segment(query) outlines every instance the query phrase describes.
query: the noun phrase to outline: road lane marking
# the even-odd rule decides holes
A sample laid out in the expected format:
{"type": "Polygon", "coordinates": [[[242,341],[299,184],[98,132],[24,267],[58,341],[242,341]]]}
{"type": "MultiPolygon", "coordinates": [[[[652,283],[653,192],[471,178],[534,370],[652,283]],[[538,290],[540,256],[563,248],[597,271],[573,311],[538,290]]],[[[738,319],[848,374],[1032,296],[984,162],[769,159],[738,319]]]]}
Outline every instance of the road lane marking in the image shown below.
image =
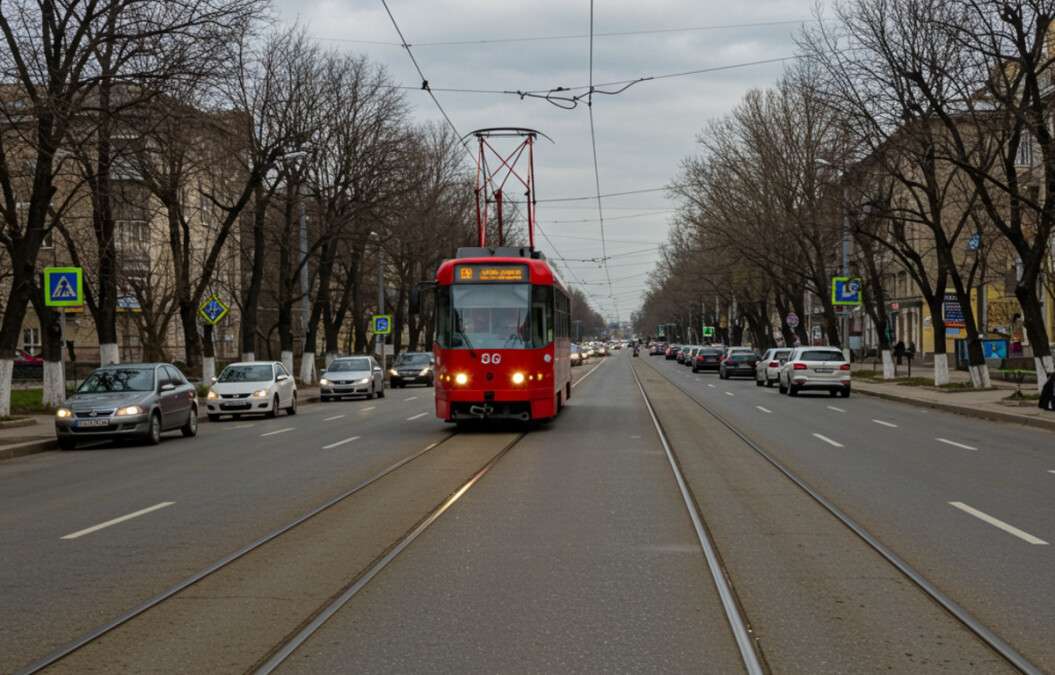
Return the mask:
{"type": "Polygon", "coordinates": [[[367,412],[375,409],[377,407],[373,406],[369,406],[360,409],[360,412],[367,412]]]}
{"type": "Polygon", "coordinates": [[[948,504],[989,524],[1013,535],[1033,545],[1049,545],[1047,542],[998,519],[961,502],[953,501],[948,504]]]}
{"type": "Polygon", "coordinates": [[[726,395],[731,397],[735,396],[735,394],[731,392],[727,391],[723,393],[727,394],[726,395]]]}
{"type": "Polygon", "coordinates": [[[571,384],[573,389],[605,363],[605,361],[601,361],[588,371],[577,380],[571,384]]]}
{"type": "Polygon", "coordinates": [[[228,427],[227,428],[231,430],[234,430],[250,428],[256,425],[252,424],[242,424],[240,425],[236,425],[228,427]]]}
{"type": "Polygon", "coordinates": [[[415,400],[419,397],[416,396],[413,396],[403,399],[404,402],[407,402],[415,400]]]}
{"type": "Polygon", "coordinates": [[[975,451],[979,448],[960,443],[947,439],[941,437],[934,439],[940,442],[956,447],[967,450],[975,451]]]}
{"type": "Polygon", "coordinates": [[[354,436],[340,441],[323,446],[322,449],[330,449],[352,442],[362,437],[358,436],[354,436]]]}
{"type": "Polygon", "coordinates": [[[128,514],[61,537],[61,539],[67,540],[71,540],[103,529],[166,507],[173,505],[176,502],[162,502],[129,514],[128,514]]]}
{"type": "Polygon", "coordinates": [[[1055,474],[1055,470],[1048,470],[1048,473],[1055,474]]]}
{"type": "Polygon", "coordinates": [[[408,418],[407,419],[406,421],[412,421],[420,418],[425,416],[429,414],[428,412],[423,412],[408,418]]]}
{"type": "Polygon", "coordinates": [[[846,411],[847,410],[837,407],[828,405],[827,408],[830,410],[837,411],[835,412],[845,413],[846,411]]]}
{"type": "Polygon", "coordinates": [[[295,430],[296,429],[292,427],[287,427],[289,428],[284,428],[269,432],[261,434],[261,437],[266,437],[280,434],[295,430]]]}
{"type": "Polygon", "coordinates": [[[841,448],[845,446],[844,445],[825,436],[817,433],[813,433],[812,435],[817,438],[835,447],[841,448]]]}
{"type": "Polygon", "coordinates": [[[326,418],[325,417],[323,421],[332,421],[344,418],[346,416],[343,414],[339,415],[338,415],[326,418]]]}
{"type": "Polygon", "coordinates": [[[762,406],[756,406],[757,409],[763,412],[768,414],[772,414],[772,411],[762,406]]]}
{"type": "Polygon", "coordinates": [[[709,383],[708,386],[710,388],[716,388],[716,385],[712,383],[709,383]]]}
{"type": "Polygon", "coordinates": [[[880,425],[885,426],[889,428],[898,428],[898,425],[893,423],[877,419],[872,419],[873,422],[880,425]]]}

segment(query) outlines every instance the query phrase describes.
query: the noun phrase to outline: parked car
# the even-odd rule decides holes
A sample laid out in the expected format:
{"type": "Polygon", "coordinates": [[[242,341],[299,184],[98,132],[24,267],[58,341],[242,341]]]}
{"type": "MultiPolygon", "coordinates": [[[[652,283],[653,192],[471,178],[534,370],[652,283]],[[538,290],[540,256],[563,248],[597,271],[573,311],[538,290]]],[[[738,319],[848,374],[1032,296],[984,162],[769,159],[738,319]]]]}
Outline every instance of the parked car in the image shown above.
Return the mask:
{"type": "Polygon", "coordinates": [[[14,365],[17,367],[42,367],[44,362],[42,357],[34,355],[23,349],[16,349],[15,352],[14,365]]]}
{"type": "Polygon", "coordinates": [[[397,356],[389,373],[389,380],[392,387],[404,387],[409,384],[422,384],[429,388],[434,384],[434,358],[431,352],[405,352],[397,356]]]}
{"type": "Polygon", "coordinates": [[[664,355],[667,347],[666,343],[656,342],[651,345],[649,353],[650,356],[660,355],[664,355]]]}
{"type": "Polygon", "coordinates": [[[764,353],[758,361],[756,365],[756,386],[772,387],[774,383],[779,379],[779,373],[782,363],[792,351],[790,348],[771,348],[764,353]]]}
{"type": "Polygon", "coordinates": [[[757,354],[750,352],[736,352],[729,355],[720,363],[719,370],[719,375],[720,379],[728,379],[735,376],[749,376],[754,377],[758,358],[757,354]]]}
{"type": "Polygon", "coordinates": [[[800,347],[794,349],[780,369],[779,392],[795,396],[802,390],[827,390],[831,396],[849,397],[851,392],[851,377],[850,366],[839,349],[828,347],[800,347]]]}
{"type": "Polygon", "coordinates": [[[573,367],[582,365],[584,358],[582,348],[577,344],[570,344],[570,365],[573,367]]]}
{"type": "Polygon", "coordinates": [[[275,417],[284,409],[290,416],[297,413],[297,392],[295,382],[280,362],[255,361],[234,363],[225,368],[211,386],[207,395],[207,413],[210,421],[218,421],[221,415],[230,414],[236,419],[245,414],[264,414],[269,417],[275,417]]]}
{"type": "Polygon", "coordinates": [[[696,353],[702,348],[698,346],[690,346],[686,351],[681,363],[687,367],[691,367],[696,353]]]}
{"type": "Polygon", "coordinates": [[[676,344],[668,345],[664,353],[666,360],[672,360],[676,359],[677,353],[680,347],[676,344]]]}
{"type": "Polygon", "coordinates": [[[699,350],[694,358],[692,365],[692,369],[694,373],[704,370],[718,370],[720,366],[720,362],[724,354],[722,348],[712,347],[704,347],[699,350]]]}
{"type": "Polygon", "coordinates": [[[93,371],[55,413],[55,426],[59,448],[72,449],[81,441],[131,439],[152,445],[159,444],[163,431],[179,429],[186,438],[196,436],[198,429],[198,412],[195,389],[175,366],[159,363],[109,365],[93,371]]]}
{"type": "Polygon", "coordinates": [[[723,360],[734,354],[739,353],[755,354],[753,347],[747,347],[737,346],[735,347],[726,347],[723,356],[723,360]]]}
{"type": "Polygon", "coordinates": [[[362,355],[337,358],[333,361],[322,374],[320,381],[320,401],[325,402],[347,396],[365,396],[365,398],[384,398],[384,372],[373,356],[362,355]]]}

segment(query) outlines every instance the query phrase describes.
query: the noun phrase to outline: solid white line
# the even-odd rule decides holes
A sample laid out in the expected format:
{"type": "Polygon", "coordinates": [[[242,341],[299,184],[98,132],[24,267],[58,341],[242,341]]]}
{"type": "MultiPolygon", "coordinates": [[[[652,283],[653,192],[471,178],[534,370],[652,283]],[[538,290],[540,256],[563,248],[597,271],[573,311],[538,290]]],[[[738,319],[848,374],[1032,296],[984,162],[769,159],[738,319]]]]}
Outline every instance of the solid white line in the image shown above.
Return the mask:
{"type": "Polygon", "coordinates": [[[1049,545],[1047,542],[1013,526],[987,514],[961,502],[947,502],[952,506],[973,516],[985,522],[1009,533],[1033,545],[1049,545]]]}
{"type": "Polygon", "coordinates": [[[762,406],[756,406],[757,409],[763,412],[768,414],[772,414],[772,411],[762,406]]]}
{"type": "Polygon", "coordinates": [[[897,424],[892,423],[877,419],[872,419],[873,422],[877,424],[891,428],[898,428],[897,424]]]}
{"type": "Polygon", "coordinates": [[[277,430],[261,434],[261,437],[264,437],[276,435],[284,433],[295,430],[292,426],[288,428],[284,428],[277,430]]]}
{"type": "Polygon", "coordinates": [[[605,363],[605,361],[601,361],[592,368],[576,381],[571,384],[572,388],[575,388],[577,386],[594,372],[605,363]]]}
{"type": "Polygon", "coordinates": [[[231,430],[234,430],[250,428],[256,425],[252,424],[242,424],[240,425],[236,425],[228,427],[227,428],[231,430]]]}
{"type": "Polygon", "coordinates": [[[406,421],[412,421],[425,416],[429,414],[428,412],[423,412],[408,418],[407,419],[406,421]]]}
{"type": "Polygon", "coordinates": [[[332,421],[344,418],[345,416],[343,413],[342,415],[338,415],[326,418],[325,417],[323,421],[332,421]]]}
{"type": "Polygon", "coordinates": [[[937,441],[956,447],[967,450],[977,451],[978,448],[960,443],[948,439],[942,438],[936,438],[937,441]]]}
{"type": "Polygon", "coordinates": [[[415,400],[419,397],[415,396],[412,396],[402,400],[406,402],[407,402],[415,400]]]}
{"type": "Polygon", "coordinates": [[[843,413],[847,412],[846,411],[846,410],[833,406],[827,406],[828,409],[838,412],[843,413]]]}
{"type": "Polygon", "coordinates": [[[137,511],[96,525],[61,537],[61,539],[70,540],[98,531],[116,524],[135,518],[172,505],[176,502],[162,502],[137,511]]]}
{"type": "Polygon", "coordinates": [[[817,433],[813,433],[812,435],[817,438],[835,447],[841,448],[845,446],[844,445],[825,436],[817,433]]]}
{"type": "Polygon", "coordinates": [[[727,391],[723,393],[727,394],[726,395],[731,397],[735,396],[735,394],[731,392],[727,391]]]}
{"type": "Polygon", "coordinates": [[[1048,473],[1055,474],[1055,470],[1048,470],[1048,473]]]}
{"type": "Polygon", "coordinates": [[[377,407],[373,406],[369,406],[360,409],[360,412],[367,412],[375,409],[377,407]]]}
{"type": "Polygon", "coordinates": [[[330,449],[358,440],[361,436],[355,436],[327,445],[323,446],[322,449],[330,449]]]}

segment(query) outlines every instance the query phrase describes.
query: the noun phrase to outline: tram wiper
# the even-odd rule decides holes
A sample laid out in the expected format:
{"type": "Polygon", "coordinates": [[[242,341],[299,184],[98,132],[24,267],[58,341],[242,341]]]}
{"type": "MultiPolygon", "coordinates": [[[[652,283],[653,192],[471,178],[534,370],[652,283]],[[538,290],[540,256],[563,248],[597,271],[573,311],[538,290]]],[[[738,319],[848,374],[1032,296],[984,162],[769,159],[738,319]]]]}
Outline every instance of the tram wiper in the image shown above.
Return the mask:
{"type": "Polygon", "coordinates": [[[476,355],[475,351],[467,335],[461,330],[457,330],[456,334],[461,337],[462,340],[466,347],[468,348],[471,358],[475,359],[476,355]]]}

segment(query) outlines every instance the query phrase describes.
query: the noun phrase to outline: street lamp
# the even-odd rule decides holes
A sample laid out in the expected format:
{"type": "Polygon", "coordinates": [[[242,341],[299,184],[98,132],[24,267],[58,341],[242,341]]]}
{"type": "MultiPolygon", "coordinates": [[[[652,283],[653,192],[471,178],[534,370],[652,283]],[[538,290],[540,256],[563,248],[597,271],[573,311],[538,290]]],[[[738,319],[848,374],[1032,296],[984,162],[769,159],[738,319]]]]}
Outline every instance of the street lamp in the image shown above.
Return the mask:
{"type": "MultiPolygon", "coordinates": [[[[842,191],[843,202],[842,207],[843,214],[842,227],[842,259],[841,263],[842,275],[848,277],[850,273],[849,267],[850,245],[849,200],[848,187],[845,180],[845,168],[836,165],[822,158],[816,158],[816,163],[833,168],[838,172],[843,182],[842,191]]],[[[849,348],[849,317],[846,312],[840,315],[840,335],[843,342],[842,349],[846,360],[850,359],[849,348]]]]}
{"type": "MultiPolygon", "coordinates": [[[[378,297],[378,314],[384,314],[385,301],[384,294],[383,251],[381,239],[381,235],[375,231],[370,231],[368,236],[377,238],[377,275],[378,297]]],[[[384,335],[377,335],[378,343],[380,347],[381,355],[381,364],[383,373],[382,382],[382,389],[384,386],[384,377],[387,373],[387,354],[384,335]]]]}

